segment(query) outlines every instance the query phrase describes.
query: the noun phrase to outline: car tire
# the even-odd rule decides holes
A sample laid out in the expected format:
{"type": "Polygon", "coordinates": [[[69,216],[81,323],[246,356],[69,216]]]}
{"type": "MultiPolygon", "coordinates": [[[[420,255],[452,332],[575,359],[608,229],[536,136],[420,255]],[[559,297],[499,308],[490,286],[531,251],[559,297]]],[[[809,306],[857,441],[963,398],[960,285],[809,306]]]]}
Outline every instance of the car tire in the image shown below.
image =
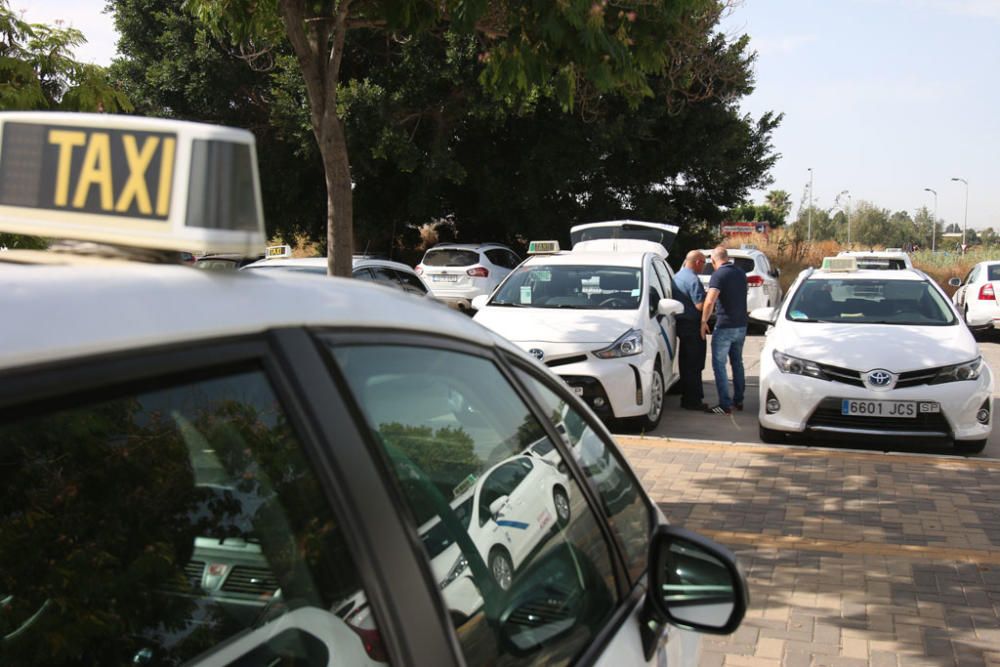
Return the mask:
{"type": "Polygon", "coordinates": [[[497,546],[491,550],[488,560],[488,564],[490,572],[498,586],[501,590],[506,591],[510,589],[513,579],[514,567],[509,553],[503,547],[497,546]]]}
{"type": "Polygon", "coordinates": [[[981,453],[985,448],[988,442],[985,438],[981,440],[957,441],[954,442],[954,449],[956,453],[968,455],[981,453]]]}
{"type": "Polygon", "coordinates": [[[770,444],[784,444],[787,440],[785,432],[767,428],[763,426],[759,426],[759,437],[762,442],[770,444]]]}
{"type": "Polygon", "coordinates": [[[569,524],[571,516],[571,508],[568,494],[565,489],[556,485],[553,489],[553,500],[556,516],[556,523],[559,528],[564,528],[569,524]]]}
{"type": "Polygon", "coordinates": [[[664,388],[664,382],[659,358],[657,360],[653,372],[650,393],[650,410],[646,415],[636,418],[636,425],[640,431],[644,433],[654,430],[658,425],[663,415],[666,392],[664,388]],[[657,408],[655,414],[653,408],[657,408]]]}

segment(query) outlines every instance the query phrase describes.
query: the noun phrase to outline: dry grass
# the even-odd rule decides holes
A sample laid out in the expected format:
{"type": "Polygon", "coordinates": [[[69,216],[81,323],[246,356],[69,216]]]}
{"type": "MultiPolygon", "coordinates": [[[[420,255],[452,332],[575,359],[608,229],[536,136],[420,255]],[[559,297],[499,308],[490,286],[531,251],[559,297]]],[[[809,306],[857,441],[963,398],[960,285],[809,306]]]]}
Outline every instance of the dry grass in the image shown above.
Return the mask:
{"type": "MultiPolygon", "coordinates": [[[[787,290],[801,271],[811,266],[819,267],[824,257],[832,256],[848,248],[835,241],[823,241],[810,244],[794,238],[784,230],[776,230],[767,236],[760,234],[741,237],[737,240],[727,240],[726,247],[736,248],[743,244],[753,244],[767,255],[773,265],[781,270],[780,280],[783,290],[787,290]]],[[[948,280],[953,277],[964,278],[975,263],[988,260],[1000,260],[1000,248],[977,248],[965,254],[940,252],[932,253],[926,249],[910,255],[914,266],[928,274],[951,296],[955,288],[948,285],[948,280]]]]}

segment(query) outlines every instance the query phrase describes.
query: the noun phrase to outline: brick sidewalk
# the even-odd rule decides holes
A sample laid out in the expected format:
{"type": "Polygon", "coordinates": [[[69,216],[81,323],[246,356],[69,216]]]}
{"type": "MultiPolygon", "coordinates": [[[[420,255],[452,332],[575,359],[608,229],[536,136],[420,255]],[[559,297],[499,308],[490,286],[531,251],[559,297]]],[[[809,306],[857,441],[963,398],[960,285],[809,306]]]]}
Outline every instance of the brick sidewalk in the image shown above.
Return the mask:
{"type": "Polygon", "coordinates": [[[1000,665],[1000,461],[807,449],[688,442],[618,436],[623,449],[652,497],[671,521],[710,536],[735,550],[751,585],[751,607],[741,628],[730,637],[705,638],[702,665],[810,666],[1000,665]]]}

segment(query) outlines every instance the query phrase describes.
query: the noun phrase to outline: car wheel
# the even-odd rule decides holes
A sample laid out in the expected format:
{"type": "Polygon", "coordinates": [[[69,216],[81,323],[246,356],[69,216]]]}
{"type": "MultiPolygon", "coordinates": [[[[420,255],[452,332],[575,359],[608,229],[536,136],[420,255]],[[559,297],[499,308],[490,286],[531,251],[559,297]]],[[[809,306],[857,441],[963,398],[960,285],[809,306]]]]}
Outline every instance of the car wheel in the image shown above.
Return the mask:
{"type": "Polygon", "coordinates": [[[638,418],[637,422],[641,431],[646,432],[653,430],[657,427],[662,417],[664,401],[664,383],[659,361],[658,359],[654,369],[651,381],[649,410],[645,416],[638,418]]]}
{"type": "Polygon", "coordinates": [[[786,442],[786,435],[784,432],[767,428],[763,426],[759,426],[759,437],[762,442],[770,444],[781,444],[786,442]]]}
{"type": "Polygon", "coordinates": [[[493,548],[489,556],[489,569],[500,589],[506,591],[510,589],[512,583],[514,567],[511,559],[507,551],[503,548],[498,546],[493,548]]]}
{"type": "Polygon", "coordinates": [[[553,490],[553,501],[556,513],[557,523],[560,528],[566,527],[569,524],[571,513],[570,503],[568,495],[562,487],[556,486],[553,490]]]}
{"type": "Polygon", "coordinates": [[[982,452],[985,449],[987,442],[986,438],[981,440],[961,441],[954,441],[954,449],[956,453],[963,454],[977,454],[982,452]]]}

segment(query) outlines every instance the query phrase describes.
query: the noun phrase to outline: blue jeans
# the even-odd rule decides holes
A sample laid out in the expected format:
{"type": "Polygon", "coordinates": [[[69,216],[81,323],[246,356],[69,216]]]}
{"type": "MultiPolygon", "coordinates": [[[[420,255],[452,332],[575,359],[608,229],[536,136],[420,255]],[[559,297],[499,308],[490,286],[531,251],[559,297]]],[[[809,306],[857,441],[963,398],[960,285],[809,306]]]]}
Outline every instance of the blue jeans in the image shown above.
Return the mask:
{"type": "Polygon", "coordinates": [[[730,410],[734,404],[742,404],[744,399],[745,383],[745,377],[742,356],[746,333],[746,327],[735,327],[731,328],[716,328],[712,333],[711,343],[713,372],[720,405],[723,409],[730,410]],[[734,391],[733,399],[730,400],[726,367],[727,356],[732,367],[734,391]]]}

